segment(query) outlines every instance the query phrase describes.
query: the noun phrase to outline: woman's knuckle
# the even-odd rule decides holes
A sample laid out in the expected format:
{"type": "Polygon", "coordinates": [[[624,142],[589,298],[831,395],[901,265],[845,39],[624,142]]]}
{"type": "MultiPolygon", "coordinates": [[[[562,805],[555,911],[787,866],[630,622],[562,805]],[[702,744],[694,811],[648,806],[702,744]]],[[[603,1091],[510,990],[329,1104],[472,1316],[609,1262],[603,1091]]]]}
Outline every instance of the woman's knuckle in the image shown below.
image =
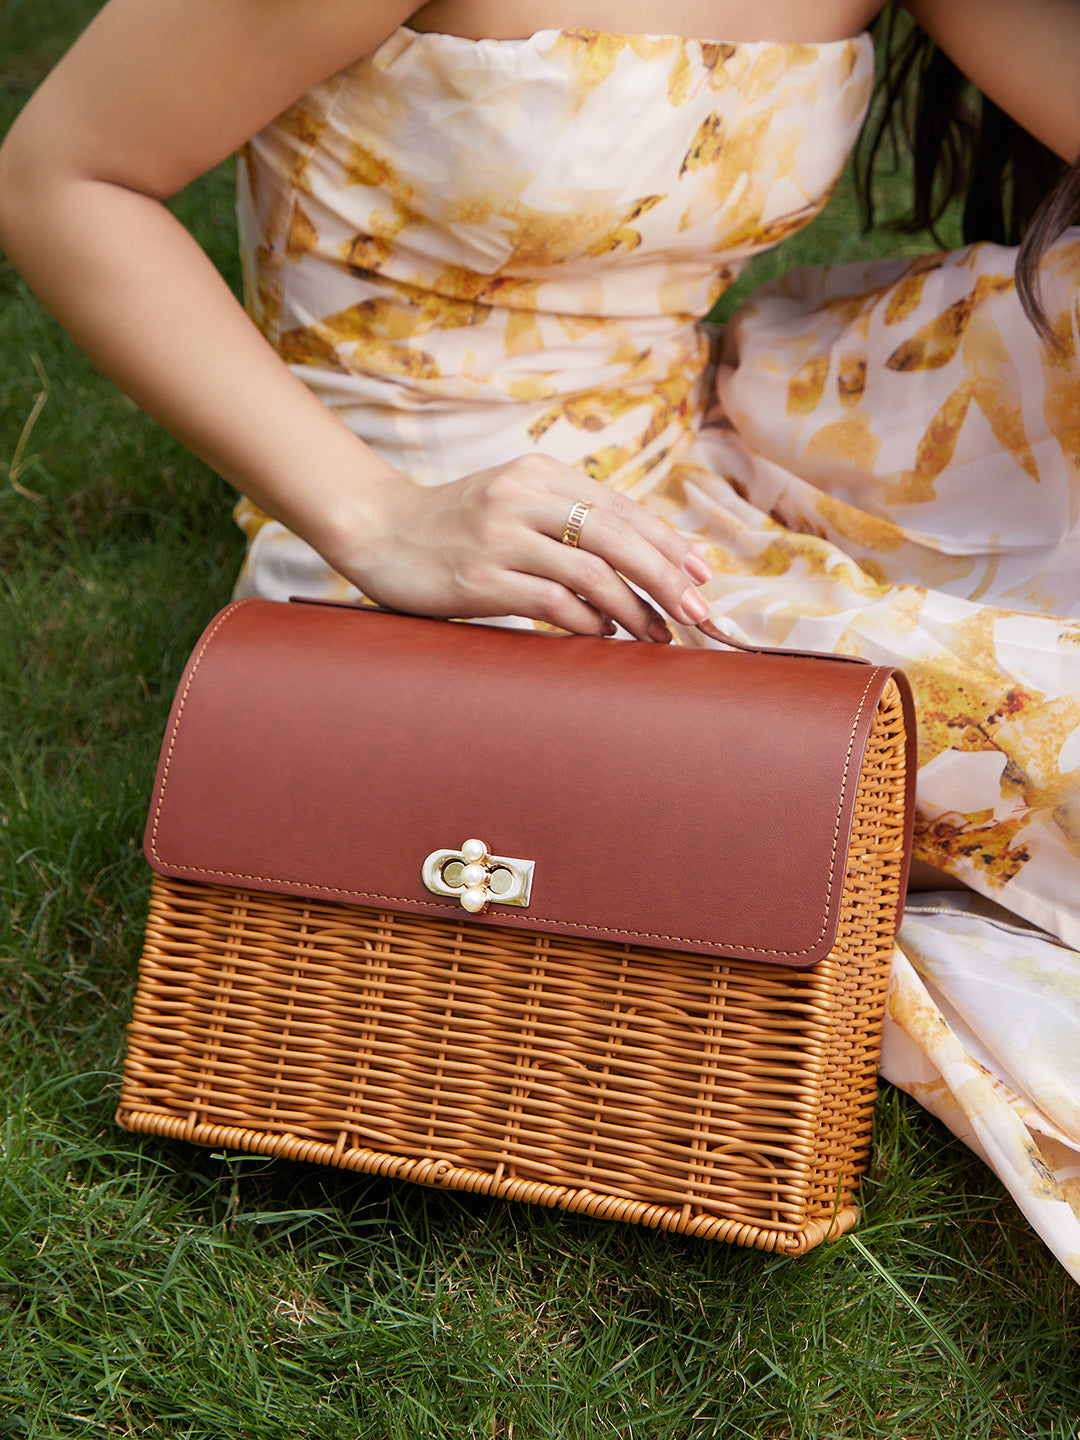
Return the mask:
{"type": "Polygon", "coordinates": [[[545,622],[558,625],[563,625],[569,607],[569,597],[563,586],[554,581],[542,581],[538,587],[535,605],[535,617],[545,622]]]}
{"type": "Polygon", "coordinates": [[[562,467],[550,457],[539,453],[526,453],[515,458],[506,469],[527,483],[543,483],[553,478],[562,467]]]}
{"type": "Polygon", "coordinates": [[[522,478],[518,472],[508,467],[487,479],[484,497],[485,509],[509,507],[519,503],[522,491],[522,478]]]}
{"type": "Polygon", "coordinates": [[[582,552],[578,558],[577,567],[577,581],[582,588],[591,591],[599,589],[605,585],[611,574],[610,567],[600,556],[587,552],[582,552]]]}

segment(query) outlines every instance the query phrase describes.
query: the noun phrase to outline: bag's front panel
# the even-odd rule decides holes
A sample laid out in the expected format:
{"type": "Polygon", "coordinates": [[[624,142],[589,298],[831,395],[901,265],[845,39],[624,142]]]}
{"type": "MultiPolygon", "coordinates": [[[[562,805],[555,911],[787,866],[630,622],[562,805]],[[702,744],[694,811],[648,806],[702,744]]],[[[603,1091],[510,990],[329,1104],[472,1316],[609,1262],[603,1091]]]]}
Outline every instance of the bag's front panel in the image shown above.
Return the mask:
{"type": "Polygon", "coordinates": [[[529,893],[520,904],[504,904],[494,892],[481,924],[805,967],[827,955],[835,937],[853,801],[865,741],[886,671],[841,660],[610,643],[597,637],[556,637],[341,609],[242,601],[219,617],[196,651],[177,694],[146,833],[146,855],[157,872],[173,878],[393,910],[451,922],[462,914],[460,894],[431,888],[428,859],[474,840],[530,870],[529,893]]]}

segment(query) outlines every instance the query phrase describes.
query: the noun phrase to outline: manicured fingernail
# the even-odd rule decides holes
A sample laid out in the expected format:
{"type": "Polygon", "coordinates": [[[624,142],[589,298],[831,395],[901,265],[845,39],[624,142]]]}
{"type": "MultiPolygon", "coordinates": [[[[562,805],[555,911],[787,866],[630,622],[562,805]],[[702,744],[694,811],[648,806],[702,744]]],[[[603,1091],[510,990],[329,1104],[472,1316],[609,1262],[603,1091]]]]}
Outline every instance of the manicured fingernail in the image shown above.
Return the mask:
{"type": "Polygon", "coordinates": [[[652,641],[657,643],[668,644],[672,642],[673,637],[667,626],[657,619],[652,621],[649,626],[648,633],[652,641]]]}
{"type": "Polygon", "coordinates": [[[704,557],[695,551],[690,551],[684,560],[683,565],[685,571],[696,584],[703,584],[712,577],[712,572],[704,557]]]}
{"type": "Polygon", "coordinates": [[[701,596],[694,589],[687,589],[681,598],[681,608],[689,623],[695,624],[707,618],[709,614],[709,607],[701,596]]]}
{"type": "Polygon", "coordinates": [[[610,619],[605,619],[602,631],[602,635],[610,637],[615,635],[617,627],[614,621],[610,619]]]}

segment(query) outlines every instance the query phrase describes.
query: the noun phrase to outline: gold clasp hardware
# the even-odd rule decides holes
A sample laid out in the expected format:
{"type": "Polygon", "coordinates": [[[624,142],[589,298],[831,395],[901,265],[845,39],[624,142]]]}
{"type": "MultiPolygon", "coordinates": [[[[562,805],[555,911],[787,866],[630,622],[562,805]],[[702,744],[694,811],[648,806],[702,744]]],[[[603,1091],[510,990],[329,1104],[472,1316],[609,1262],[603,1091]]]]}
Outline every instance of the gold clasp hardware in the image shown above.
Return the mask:
{"type": "Polygon", "coordinates": [[[459,850],[438,850],[429,855],[423,863],[422,876],[426,888],[438,895],[458,898],[463,908],[474,914],[482,913],[490,903],[524,907],[528,905],[535,862],[490,855],[485,842],[469,838],[459,850]]]}

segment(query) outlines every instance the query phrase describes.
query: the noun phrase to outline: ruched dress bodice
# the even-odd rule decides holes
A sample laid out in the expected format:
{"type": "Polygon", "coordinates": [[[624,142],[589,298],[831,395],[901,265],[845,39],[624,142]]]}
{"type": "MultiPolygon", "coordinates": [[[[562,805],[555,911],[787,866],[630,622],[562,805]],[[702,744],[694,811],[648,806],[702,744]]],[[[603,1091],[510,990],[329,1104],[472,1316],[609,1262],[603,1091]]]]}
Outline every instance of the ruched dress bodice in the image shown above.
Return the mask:
{"type": "Polygon", "coordinates": [[[314,90],[253,141],[241,158],[241,234],[253,314],[268,337],[314,388],[390,462],[421,483],[437,483],[502,462],[541,441],[545,452],[625,489],[678,453],[702,419],[711,345],[699,323],[750,256],[802,226],[816,214],[835,185],[862,120],[873,76],[872,50],[866,39],[816,46],[704,43],[673,38],[548,31],[520,41],[479,42],[401,29],[377,51],[314,90]]]}

